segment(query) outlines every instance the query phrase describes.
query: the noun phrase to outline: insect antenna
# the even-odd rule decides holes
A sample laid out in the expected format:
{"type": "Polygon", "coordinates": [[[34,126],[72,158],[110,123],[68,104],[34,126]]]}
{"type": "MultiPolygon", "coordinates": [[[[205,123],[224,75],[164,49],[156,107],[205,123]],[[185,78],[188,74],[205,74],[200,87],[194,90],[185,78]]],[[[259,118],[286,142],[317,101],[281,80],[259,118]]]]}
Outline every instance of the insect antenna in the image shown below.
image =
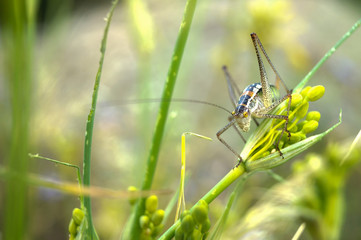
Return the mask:
{"type": "Polygon", "coordinates": [[[177,98],[174,98],[170,99],[144,99],[126,100],[121,102],[115,101],[117,102],[107,102],[99,105],[102,106],[110,106],[134,104],[141,104],[157,102],[185,102],[201,104],[215,107],[224,111],[231,115],[232,115],[232,112],[225,108],[219,105],[205,101],[199,100],[189,99],[177,98]]]}

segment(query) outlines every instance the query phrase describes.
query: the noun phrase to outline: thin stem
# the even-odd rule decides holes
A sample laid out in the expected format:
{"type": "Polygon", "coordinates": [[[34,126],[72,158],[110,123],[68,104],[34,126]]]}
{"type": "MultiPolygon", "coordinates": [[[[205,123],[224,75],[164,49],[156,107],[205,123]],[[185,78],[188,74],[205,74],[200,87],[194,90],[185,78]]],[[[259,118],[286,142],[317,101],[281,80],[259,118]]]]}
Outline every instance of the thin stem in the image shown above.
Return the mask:
{"type": "MultiPolygon", "coordinates": [[[[241,164],[236,168],[234,168],[221,180],[206,194],[200,199],[205,201],[209,204],[217,197],[229,186],[239,177],[245,173],[245,169],[243,164],[241,164]]],[[[179,220],[171,226],[159,239],[163,240],[170,239],[173,237],[176,229],[180,224],[179,220]]],[[[189,210],[191,211],[193,210],[196,205],[196,204],[189,210]]]]}
{"type": "Polygon", "coordinates": [[[340,40],[326,53],[323,57],[312,69],[304,78],[295,88],[295,92],[297,92],[301,90],[307,83],[309,80],[314,74],[324,63],[327,59],[333,55],[333,54],[353,33],[355,31],[360,27],[361,23],[361,19],[359,19],[351,28],[348,32],[344,34],[340,40]]]}

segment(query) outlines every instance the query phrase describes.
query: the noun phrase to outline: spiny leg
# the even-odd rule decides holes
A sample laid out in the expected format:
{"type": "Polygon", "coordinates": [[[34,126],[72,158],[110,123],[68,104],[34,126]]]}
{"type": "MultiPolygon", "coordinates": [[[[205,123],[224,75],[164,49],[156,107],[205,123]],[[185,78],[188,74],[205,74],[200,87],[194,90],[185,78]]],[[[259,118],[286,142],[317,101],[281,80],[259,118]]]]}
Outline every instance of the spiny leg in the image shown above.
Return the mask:
{"type": "Polygon", "coordinates": [[[258,44],[258,38],[256,34],[252,32],[251,36],[252,40],[255,50],[259,67],[260,74],[261,78],[262,91],[263,95],[263,104],[267,107],[271,105],[272,103],[272,93],[270,85],[268,81],[268,79],[266,71],[261,57],[259,52],[257,42],[258,44]]]}
{"type": "Polygon", "coordinates": [[[289,93],[282,98],[273,103],[271,106],[261,109],[260,110],[253,113],[255,117],[260,118],[268,118],[281,119],[285,120],[285,123],[279,138],[275,144],[275,146],[276,150],[281,154],[279,155],[283,157],[283,155],[279,148],[279,143],[282,138],[285,131],[288,135],[289,140],[291,136],[291,134],[287,128],[288,127],[289,117],[289,113],[291,104],[292,94],[292,89],[289,93]],[[266,114],[276,107],[281,103],[287,99],[289,99],[287,109],[287,115],[280,115],[266,114]]]}
{"type": "Polygon", "coordinates": [[[251,33],[251,35],[253,42],[258,44],[265,57],[272,69],[276,76],[276,86],[279,90],[278,84],[279,86],[279,82],[281,82],[281,83],[286,91],[287,91],[287,94],[291,93],[290,89],[289,91],[286,85],[280,76],[280,75],[274,66],[266,52],[261,42],[256,33],[251,33]]]}
{"type": "MultiPolygon", "coordinates": [[[[241,139],[242,139],[245,144],[246,142],[246,140],[240,131],[236,126],[234,123],[233,126],[236,131],[239,135],[241,139]]],[[[228,119],[230,123],[234,118],[233,116],[229,116],[228,119]]]]}
{"type": "Polygon", "coordinates": [[[226,77],[228,89],[229,94],[231,101],[235,108],[237,106],[238,98],[241,94],[241,93],[238,87],[230,75],[226,66],[223,66],[222,68],[226,77]],[[238,97],[236,95],[237,93],[238,97]]]}
{"type": "Polygon", "coordinates": [[[221,142],[231,151],[239,158],[239,163],[235,166],[238,166],[242,161],[242,157],[227,143],[222,137],[221,139],[221,134],[222,134],[227,130],[233,125],[234,125],[236,120],[233,117],[230,122],[224,127],[217,132],[216,134],[219,141],[221,142]]]}

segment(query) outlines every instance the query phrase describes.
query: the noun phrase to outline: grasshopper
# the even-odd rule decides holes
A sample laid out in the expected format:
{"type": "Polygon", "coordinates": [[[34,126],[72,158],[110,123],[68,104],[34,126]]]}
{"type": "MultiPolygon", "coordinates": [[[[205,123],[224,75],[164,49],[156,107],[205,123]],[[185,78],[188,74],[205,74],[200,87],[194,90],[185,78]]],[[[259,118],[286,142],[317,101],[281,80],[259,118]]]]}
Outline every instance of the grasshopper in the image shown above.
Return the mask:
{"type": "Polygon", "coordinates": [[[249,132],[251,121],[252,117],[258,126],[259,125],[256,118],[268,118],[281,119],[285,120],[284,127],[278,140],[275,146],[276,150],[282,155],[278,145],[285,131],[290,138],[290,133],[287,129],[287,125],[289,120],[289,113],[291,104],[292,90],[288,90],[284,82],[275,68],[267,54],[261,42],[256,33],[250,33],[257,57],[260,72],[261,82],[248,85],[241,93],[235,82],[232,79],[225,65],[223,69],[226,77],[230,99],[235,108],[231,115],[228,119],[229,123],[217,132],[217,138],[230,150],[238,157],[239,161],[238,165],[243,161],[242,157],[220,136],[233,125],[245,143],[246,141],[242,135],[238,128],[244,132],[249,132]],[[266,59],[276,76],[276,85],[270,85],[260,53],[259,49],[261,50],[266,59]],[[289,99],[287,110],[287,115],[274,115],[270,112],[287,99],[289,99]],[[278,92],[280,82],[287,92],[285,96],[281,98],[278,98],[278,92]],[[240,96],[237,101],[236,94],[240,96]]]}

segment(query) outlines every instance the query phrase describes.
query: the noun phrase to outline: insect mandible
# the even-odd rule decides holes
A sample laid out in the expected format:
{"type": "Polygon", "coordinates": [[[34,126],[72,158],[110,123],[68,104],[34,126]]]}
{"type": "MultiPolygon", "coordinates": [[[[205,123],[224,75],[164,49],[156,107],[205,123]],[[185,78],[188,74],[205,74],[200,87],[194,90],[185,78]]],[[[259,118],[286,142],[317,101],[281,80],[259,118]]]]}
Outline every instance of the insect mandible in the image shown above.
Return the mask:
{"type": "Polygon", "coordinates": [[[229,123],[217,132],[217,138],[230,150],[239,158],[239,165],[243,160],[242,158],[221,136],[224,132],[232,126],[234,126],[245,143],[246,141],[236,126],[244,132],[248,132],[250,128],[251,120],[253,118],[258,126],[257,118],[268,118],[281,119],[286,120],[280,136],[275,146],[276,150],[282,155],[278,145],[285,131],[290,138],[290,133],[287,129],[288,119],[291,104],[292,90],[288,90],[284,82],[275,68],[267,54],[261,42],[256,33],[250,33],[257,57],[260,72],[261,82],[252,84],[247,86],[242,93],[230,76],[226,67],[223,67],[226,77],[228,86],[228,92],[235,109],[229,119],[229,123]],[[260,53],[259,49],[261,50],[266,59],[276,76],[276,85],[270,85],[260,53]],[[287,99],[289,99],[287,109],[287,115],[274,115],[270,112],[287,99]],[[286,90],[286,95],[281,98],[277,98],[280,82],[286,90]],[[240,96],[237,101],[236,94],[240,96]]]}

